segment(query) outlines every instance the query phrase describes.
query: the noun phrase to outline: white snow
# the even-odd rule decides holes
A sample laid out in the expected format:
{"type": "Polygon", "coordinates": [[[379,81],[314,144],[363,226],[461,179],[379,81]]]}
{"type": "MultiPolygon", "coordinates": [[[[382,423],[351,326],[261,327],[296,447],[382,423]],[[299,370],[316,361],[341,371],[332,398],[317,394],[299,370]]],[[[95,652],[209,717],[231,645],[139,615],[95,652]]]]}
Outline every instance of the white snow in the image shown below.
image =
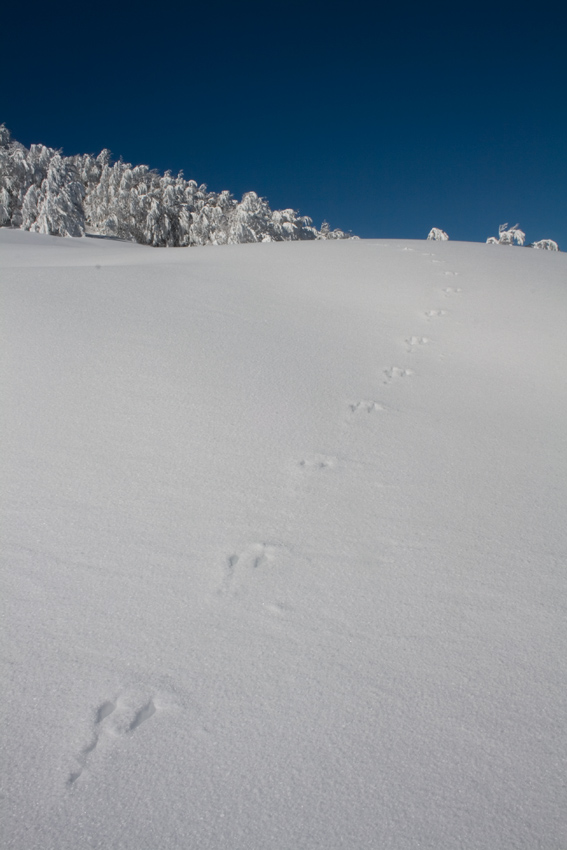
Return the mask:
{"type": "Polygon", "coordinates": [[[393,240],[304,242],[163,250],[99,239],[63,239],[4,229],[0,233],[3,412],[2,489],[3,848],[7,850],[316,850],[518,850],[563,850],[567,845],[566,753],[567,659],[566,576],[567,261],[564,254],[459,243],[393,240]]]}

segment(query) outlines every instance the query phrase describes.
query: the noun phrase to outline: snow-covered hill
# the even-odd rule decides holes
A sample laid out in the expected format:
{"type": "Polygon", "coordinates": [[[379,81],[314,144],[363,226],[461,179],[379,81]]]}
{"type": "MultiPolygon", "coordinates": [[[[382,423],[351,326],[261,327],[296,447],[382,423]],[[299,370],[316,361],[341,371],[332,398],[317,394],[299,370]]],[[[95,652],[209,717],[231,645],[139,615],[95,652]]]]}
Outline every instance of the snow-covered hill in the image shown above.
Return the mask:
{"type": "Polygon", "coordinates": [[[3,847],[7,850],[387,850],[537,850],[567,847],[566,750],[567,685],[566,554],[567,262],[565,255],[486,245],[391,241],[305,242],[163,250],[99,239],[64,239],[0,229],[3,411],[2,599],[3,603],[3,847]]]}

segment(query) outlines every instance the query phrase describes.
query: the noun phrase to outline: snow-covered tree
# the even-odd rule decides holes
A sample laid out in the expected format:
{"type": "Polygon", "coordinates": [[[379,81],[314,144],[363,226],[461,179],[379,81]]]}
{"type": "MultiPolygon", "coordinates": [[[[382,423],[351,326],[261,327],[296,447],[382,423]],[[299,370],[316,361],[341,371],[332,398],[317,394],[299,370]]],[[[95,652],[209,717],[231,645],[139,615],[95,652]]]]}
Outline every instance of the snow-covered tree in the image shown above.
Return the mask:
{"type": "Polygon", "coordinates": [[[559,251],[558,243],[553,240],[549,239],[543,239],[536,242],[531,243],[530,247],[537,249],[543,250],[554,251],[559,251]]]}
{"type": "Polygon", "coordinates": [[[430,231],[427,237],[428,240],[439,241],[448,241],[449,237],[446,232],[438,228],[433,227],[430,231]]]}
{"type": "Polygon", "coordinates": [[[31,150],[27,151],[24,146],[13,140],[8,129],[3,124],[0,128],[0,225],[5,226],[22,227],[22,208],[23,200],[30,186],[35,183],[39,184],[46,175],[49,158],[41,163],[37,161],[37,148],[43,146],[32,146],[31,150]]]}
{"type": "Polygon", "coordinates": [[[314,227],[313,230],[316,239],[321,240],[328,240],[345,239],[358,240],[359,237],[348,234],[339,229],[330,230],[329,224],[323,220],[320,231],[317,231],[314,227]]]}
{"type": "Polygon", "coordinates": [[[499,238],[491,237],[487,240],[487,244],[501,244],[512,245],[515,243],[523,247],[525,240],[525,233],[519,229],[518,223],[509,229],[508,222],[499,226],[499,238]]]}
{"type": "Polygon", "coordinates": [[[32,145],[29,150],[13,140],[4,126],[0,130],[0,221],[4,225],[58,235],[81,235],[84,231],[84,214],[82,204],[85,189],[70,158],[62,157],[59,152],[41,145],[32,145]]]}
{"type": "Polygon", "coordinates": [[[36,232],[60,236],[83,236],[85,231],[84,211],[82,203],[85,191],[78,174],[71,162],[65,160],[60,154],[56,154],[51,160],[46,178],[43,180],[37,196],[34,200],[37,210],[37,219],[27,228],[36,232]]]}
{"type": "Polygon", "coordinates": [[[9,225],[11,220],[10,205],[10,195],[6,188],[3,185],[0,189],[0,226],[5,226],[9,225]]]}
{"type": "Polygon", "coordinates": [[[26,193],[23,200],[21,212],[21,228],[25,230],[31,230],[38,218],[39,210],[42,200],[41,188],[32,184],[26,193]]]}

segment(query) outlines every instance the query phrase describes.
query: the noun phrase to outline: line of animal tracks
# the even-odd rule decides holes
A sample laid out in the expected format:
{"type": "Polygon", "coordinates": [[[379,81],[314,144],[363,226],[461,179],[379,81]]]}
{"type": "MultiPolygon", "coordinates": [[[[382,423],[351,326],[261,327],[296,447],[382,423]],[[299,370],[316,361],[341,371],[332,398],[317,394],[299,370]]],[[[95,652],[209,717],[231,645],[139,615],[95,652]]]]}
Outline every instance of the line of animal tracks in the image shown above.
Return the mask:
{"type": "MultiPolygon", "coordinates": [[[[272,541],[255,541],[245,546],[242,550],[230,553],[226,558],[217,592],[217,598],[228,598],[236,600],[245,598],[251,585],[255,583],[263,571],[271,569],[277,564],[278,554],[284,547],[272,541]]],[[[346,427],[355,426],[357,420],[378,414],[387,415],[389,410],[387,399],[388,388],[400,382],[414,380],[419,370],[415,355],[434,342],[432,338],[421,334],[417,330],[404,338],[406,354],[412,355],[411,362],[392,365],[383,365],[376,375],[377,397],[346,401],[346,427]]],[[[335,454],[329,455],[318,452],[310,452],[296,460],[293,466],[306,476],[328,474],[339,466],[339,459],[335,454]]],[[[434,304],[424,312],[424,321],[431,323],[450,317],[449,311],[438,304],[434,304]]],[[[439,301],[457,296],[462,292],[461,288],[451,286],[438,289],[439,301]]],[[[280,602],[263,605],[265,609],[280,614],[286,610],[286,606],[280,602]]],[[[426,252],[421,255],[433,264],[444,265],[445,261],[438,258],[434,253],[426,252]]],[[[452,270],[444,270],[436,273],[445,277],[456,277],[460,273],[452,270]]],[[[412,252],[410,247],[401,250],[412,252]]],[[[342,459],[341,464],[349,461],[342,459]]]]}
{"type": "MultiPolygon", "coordinates": [[[[67,787],[73,789],[80,786],[86,772],[105,757],[121,740],[123,744],[147,723],[155,729],[159,728],[159,714],[169,704],[158,693],[126,691],[106,698],[102,695],[100,703],[93,707],[84,745],[74,756],[73,765],[67,776],[67,787]]],[[[381,363],[376,368],[376,394],[370,398],[344,400],[344,410],[337,412],[344,436],[345,429],[354,428],[363,420],[370,423],[372,416],[378,422],[392,411],[390,394],[393,387],[418,380],[420,368],[420,353],[435,343],[434,323],[450,318],[450,312],[442,306],[445,301],[459,295],[462,290],[454,285],[438,289],[438,303],[433,302],[424,312],[422,322],[432,325],[431,335],[424,335],[421,329],[414,327],[400,329],[400,352],[406,354],[395,363],[381,363]]],[[[291,555],[281,542],[260,539],[251,541],[227,553],[224,563],[220,565],[218,580],[213,596],[217,604],[237,604],[257,599],[251,592],[261,581],[268,571],[273,570],[282,554],[291,555]]],[[[309,490],[301,489],[301,482],[312,480],[311,476],[330,475],[350,460],[317,451],[310,451],[290,462],[291,472],[302,493],[302,498],[314,498],[309,490]]],[[[280,599],[262,599],[262,609],[266,614],[281,618],[292,614],[294,609],[288,602],[280,599]]],[[[444,264],[434,254],[426,253],[422,256],[434,264],[444,264]]],[[[456,277],[458,272],[446,270],[439,273],[446,277],[456,277]]]]}

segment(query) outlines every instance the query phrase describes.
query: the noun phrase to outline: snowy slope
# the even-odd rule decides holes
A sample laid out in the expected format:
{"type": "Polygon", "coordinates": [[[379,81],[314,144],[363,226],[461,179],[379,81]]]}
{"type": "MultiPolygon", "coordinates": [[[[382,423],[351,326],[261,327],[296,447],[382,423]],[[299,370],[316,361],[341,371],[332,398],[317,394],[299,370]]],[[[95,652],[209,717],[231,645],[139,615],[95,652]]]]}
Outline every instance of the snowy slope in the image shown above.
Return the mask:
{"type": "Polygon", "coordinates": [[[567,846],[566,747],[567,688],[566,553],[567,256],[478,244],[389,241],[287,243],[162,250],[98,239],[63,239],[0,229],[3,412],[2,603],[4,849],[15,850],[171,850],[418,850],[512,850],[563,850],[567,846]]]}

